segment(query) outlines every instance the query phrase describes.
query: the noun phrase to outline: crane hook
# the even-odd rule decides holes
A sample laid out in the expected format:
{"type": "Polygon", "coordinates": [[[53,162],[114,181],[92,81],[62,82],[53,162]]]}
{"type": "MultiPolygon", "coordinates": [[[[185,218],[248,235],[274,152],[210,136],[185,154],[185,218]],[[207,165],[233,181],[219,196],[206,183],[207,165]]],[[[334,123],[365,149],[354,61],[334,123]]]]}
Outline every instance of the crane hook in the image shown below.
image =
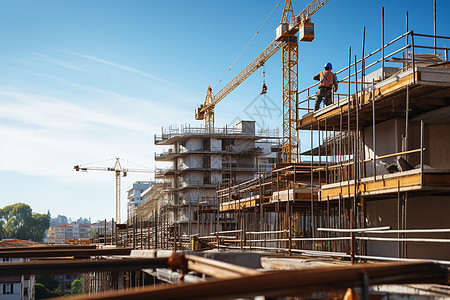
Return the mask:
{"type": "Polygon", "coordinates": [[[263,81],[262,90],[260,94],[261,95],[266,94],[267,92],[267,86],[265,82],[265,65],[263,65],[263,81]]]}

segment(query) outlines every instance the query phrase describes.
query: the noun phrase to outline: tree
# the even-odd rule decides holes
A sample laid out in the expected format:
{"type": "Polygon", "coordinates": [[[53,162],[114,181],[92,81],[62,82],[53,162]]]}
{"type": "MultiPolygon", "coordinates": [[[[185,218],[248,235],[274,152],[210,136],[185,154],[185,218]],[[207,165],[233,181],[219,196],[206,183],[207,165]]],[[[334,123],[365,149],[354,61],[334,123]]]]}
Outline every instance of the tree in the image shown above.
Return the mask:
{"type": "Polygon", "coordinates": [[[79,279],[75,280],[71,283],[71,294],[81,294],[83,293],[82,286],[82,281],[79,279]]]}
{"type": "Polygon", "coordinates": [[[38,242],[42,242],[46,232],[48,230],[50,222],[50,217],[45,214],[33,213],[31,208],[29,205],[22,203],[18,203],[6,206],[0,210],[0,238],[9,238],[27,240],[32,240],[38,242]]]}
{"type": "Polygon", "coordinates": [[[58,215],[57,217],[51,219],[51,221],[50,226],[52,227],[63,224],[68,224],[69,222],[68,218],[66,216],[62,215],[58,215]]]}
{"type": "Polygon", "coordinates": [[[52,279],[51,276],[38,274],[35,278],[35,282],[38,284],[42,284],[44,287],[50,291],[52,291],[58,288],[59,284],[57,280],[52,279]]]}

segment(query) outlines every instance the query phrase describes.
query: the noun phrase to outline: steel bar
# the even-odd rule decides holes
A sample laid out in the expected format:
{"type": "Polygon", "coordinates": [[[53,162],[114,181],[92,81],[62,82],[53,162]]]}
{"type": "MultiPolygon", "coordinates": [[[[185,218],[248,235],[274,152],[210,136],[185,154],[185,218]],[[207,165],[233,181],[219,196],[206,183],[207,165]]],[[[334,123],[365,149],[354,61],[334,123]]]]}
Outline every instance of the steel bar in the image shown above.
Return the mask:
{"type": "Polygon", "coordinates": [[[423,179],[424,161],[423,153],[424,137],[424,122],[425,121],[421,120],[420,127],[421,132],[420,137],[420,150],[421,148],[420,155],[420,161],[421,179],[421,186],[423,186],[423,179]]]}
{"type": "Polygon", "coordinates": [[[435,47],[427,46],[416,45],[413,47],[418,48],[429,49],[433,49],[437,50],[435,49],[444,50],[450,50],[450,48],[446,47],[439,47],[433,48],[435,47]]]}
{"type": "Polygon", "coordinates": [[[350,232],[348,233],[354,232],[358,232],[377,231],[388,230],[392,228],[389,226],[384,226],[382,227],[365,228],[353,229],[346,229],[328,228],[317,228],[317,231],[337,232],[350,232]]]}
{"type": "MultiPolygon", "coordinates": [[[[188,283],[172,286],[147,287],[102,293],[98,295],[82,295],[71,299],[112,299],[116,300],[123,299],[215,299],[246,298],[258,296],[274,297],[283,296],[306,296],[315,291],[321,291],[359,286],[363,284],[362,274],[367,274],[371,284],[389,284],[424,283],[432,282],[437,283],[447,283],[448,269],[432,263],[391,263],[382,264],[347,266],[320,268],[305,270],[289,270],[275,271],[256,275],[223,280],[213,279],[208,281],[196,283],[188,283]]],[[[61,300],[72,298],[57,298],[61,300]]]]}
{"type": "Polygon", "coordinates": [[[381,80],[384,80],[385,78],[385,72],[384,67],[385,69],[384,59],[385,61],[384,50],[385,46],[384,45],[384,7],[382,7],[382,41],[382,48],[382,65],[381,69],[382,75],[381,80]]]}
{"type": "Polygon", "coordinates": [[[409,242],[424,242],[443,243],[450,243],[450,239],[441,239],[415,238],[387,238],[369,237],[356,237],[356,239],[363,240],[385,241],[400,242],[398,241],[409,242]]]}
{"type": "Polygon", "coordinates": [[[433,8],[434,16],[433,20],[434,22],[434,54],[436,55],[437,53],[436,48],[437,44],[437,40],[436,36],[437,32],[436,25],[436,0],[434,0],[433,2],[433,6],[434,10],[433,8]]]}
{"type": "Polygon", "coordinates": [[[377,233],[377,234],[381,233],[385,234],[394,233],[435,233],[450,232],[450,229],[408,229],[406,230],[394,230],[376,231],[368,231],[365,233],[377,233]]]}
{"type": "Polygon", "coordinates": [[[0,252],[10,252],[19,251],[30,250],[34,251],[47,250],[68,250],[73,249],[95,249],[98,247],[95,245],[88,245],[84,246],[72,245],[60,245],[62,246],[56,245],[58,246],[46,246],[26,247],[12,247],[0,248],[0,252]]]}
{"type": "Polygon", "coordinates": [[[253,275],[257,275],[262,272],[256,270],[224,262],[202,257],[193,255],[184,255],[188,262],[188,267],[189,269],[197,272],[206,274],[218,278],[225,278],[246,276],[253,275]]]}
{"type": "Polygon", "coordinates": [[[33,262],[4,263],[0,264],[0,276],[35,274],[52,274],[75,273],[80,273],[98,271],[125,270],[130,270],[148,268],[166,268],[170,266],[167,263],[167,258],[128,258],[124,259],[112,259],[90,260],[57,260],[33,262]]]}
{"type": "MultiPolygon", "coordinates": [[[[414,33],[415,36],[428,37],[433,37],[434,39],[435,35],[423,34],[418,33],[414,33]]],[[[450,39],[450,36],[442,36],[436,35],[436,38],[450,39]]]]}
{"type": "Polygon", "coordinates": [[[28,249],[30,250],[12,251],[5,251],[1,252],[1,258],[26,258],[49,257],[84,257],[99,256],[122,255],[130,255],[132,248],[115,248],[113,249],[61,249],[41,250],[36,250],[28,249]]]}

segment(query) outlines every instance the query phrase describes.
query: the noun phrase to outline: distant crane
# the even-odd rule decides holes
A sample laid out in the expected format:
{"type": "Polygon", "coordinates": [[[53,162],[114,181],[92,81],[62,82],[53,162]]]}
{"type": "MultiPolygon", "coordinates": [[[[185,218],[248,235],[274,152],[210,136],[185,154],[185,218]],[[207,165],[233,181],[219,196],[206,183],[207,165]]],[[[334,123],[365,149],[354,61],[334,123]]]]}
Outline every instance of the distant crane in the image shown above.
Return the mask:
{"type": "Polygon", "coordinates": [[[121,177],[126,177],[128,172],[152,173],[155,171],[147,169],[134,169],[122,168],[119,157],[118,159],[117,157],[115,163],[113,167],[83,167],[79,165],[74,166],[75,171],[86,171],[90,170],[95,171],[110,171],[115,172],[116,184],[116,222],[119,223],[121,222],[120,218],[121,194],[121,177]]]}

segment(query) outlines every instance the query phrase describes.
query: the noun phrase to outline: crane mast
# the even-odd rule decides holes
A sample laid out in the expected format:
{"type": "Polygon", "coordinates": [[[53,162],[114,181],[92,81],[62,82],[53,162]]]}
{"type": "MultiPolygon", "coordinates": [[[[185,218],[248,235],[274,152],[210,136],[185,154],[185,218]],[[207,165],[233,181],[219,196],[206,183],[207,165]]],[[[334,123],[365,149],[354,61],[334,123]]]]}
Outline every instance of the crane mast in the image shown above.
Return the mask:
{"type": "Polygon", "coordinates": [[[118,159],[117,157],[115,163],[113,167],[83,167],[79,165],[74,166],[75,171],[89,171],[87,170],[96,171],[109,171],[115,173],[115,188],[116,222],[119,223],[121,222],[120,214],[121,216],[121,177],[126,177],[129,172],[151,173],[155,172],[148,169],[136,169],[122,168],[119,157],[118,159]]]}
{"type": "Polygon", "coordinates": [[[282,152],[283,162],[292,162],[296,161],[296,151],[298,147],[298,138],[295,124],[296,118],[296,109],[298,86],[298,40],[303,41],[312,41],[314,38],[314,24],[309,21],[310,17],[329,0],[314,0],[304,9],[298,14],[294,16],[291,0],[286,0],[280,24],[277,28],[276,33],[276,37],[263,52],[218,92],[214,95],[212,88],[209,85],[204,103],[197,108],[195,112],[195,120],[205,120],[205,127],[207,132],[213,132],[214,128],[214,107],[218,103],[236,88],[260,67],[281,48],[283,49],[282,53],[283,73],[283,129],[282,152]]]}

